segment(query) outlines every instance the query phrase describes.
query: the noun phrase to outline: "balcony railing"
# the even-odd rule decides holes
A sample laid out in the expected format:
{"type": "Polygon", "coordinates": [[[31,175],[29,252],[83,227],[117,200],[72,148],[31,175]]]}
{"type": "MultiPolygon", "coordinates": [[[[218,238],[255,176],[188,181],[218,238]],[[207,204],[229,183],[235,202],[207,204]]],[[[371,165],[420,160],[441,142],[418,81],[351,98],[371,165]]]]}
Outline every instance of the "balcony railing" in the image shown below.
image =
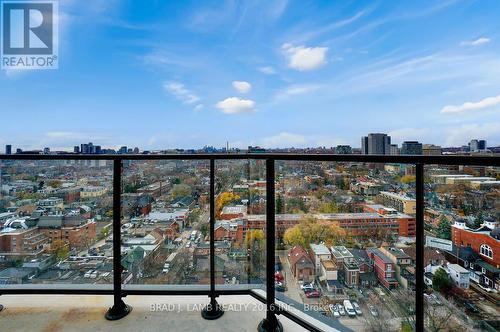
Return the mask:
{"type": "Polygon", "coordinates": [[[211,300],[201,315],[206,319],[216,319],[223,314],[222,308],[217,304],[216,298],[225,295],[250,295],[267,305],[266,317],[259,326],[260,331],[277,331],[281,329],[277,316],[282,315],[290,319],[304,328],[313,331],[323,331],[314,321],[294,310],[290,310],[278,304],[275,289],[275,251],[276,245],[275,212],[275,161],[295,161],[379,163],[415,164],[416,222],[416,264],[415,323],[413,327],[416,331],[424,331],[424,165],[467,165],[500,167],[500,158],[493,156],[425,156],[350,155],[296,154],[204,154],[98,155],[62,154],[56,155],[17,155],[0,155],[0,161],[24,160],[28,161],[97,160],[105,160],[113,163],[113,233],[113,285],[40,285],[36,284],[4,285],[0,286],[0,294],[88,294],[113,295],[114,304],[105,315],[108,320],[115,320],[124,317],[130,312],[130,308],[122,299],[128,295],[207,295],[211,300]],[[123,161],[152,161],[176,160],[189,161],[187,160],[210,161],[210,188],[209,192],[210,220],[210,289],[199,286],[167,285],[148,286],[138,285],[123,287],[121,273],[122,269],[121,240],[121,204],[123,161]],[[264,289],[254,289],[248,286],[229,285],[216,287],[215,266],[215,245],[214,226],[216,218],[215,162],[225,160],[265,160],[266,178],[266,283],[264,289]]]}

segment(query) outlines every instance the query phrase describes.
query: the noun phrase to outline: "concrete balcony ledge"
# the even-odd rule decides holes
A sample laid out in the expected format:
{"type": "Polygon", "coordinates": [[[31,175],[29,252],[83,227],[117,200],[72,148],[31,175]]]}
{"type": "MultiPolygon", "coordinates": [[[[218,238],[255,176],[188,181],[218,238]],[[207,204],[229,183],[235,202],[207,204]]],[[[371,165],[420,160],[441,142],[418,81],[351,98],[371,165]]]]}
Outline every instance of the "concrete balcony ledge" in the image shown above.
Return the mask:
{"type": "MultiPolygon", "coordinates": [[[[266,308],[264,304],[251,296],[247,295],[233,295],[223,296],[218,299],[219,303],[225,307],[225,314],[217,320],[211,321],[204,320],[201,316],[200,311],[208,302],[208,298],[204,296],[127,296],[124,300],[133,307],[133,311],[126,317],[117,321],[107,321],[104,317],[105,312],[112,304],[113,300],[112,296],[94,295],[2,295],[0,299],[5,308],[0,314],[0,325],[2,331],[38,331],[42,332],[77,331],[118,331],[122,332],[155,331],[202,331],[206,332],[213,331],[256,331],[258,323],[266,316],[266,308]]],[[[285,317],[278,316],[286,331],[304,331],[305,329],[285,317]]],[[[321,330],[330,331],[337,331],[317,321],[321,330]]],[[[304,316],[311,322],[315,320],[304,316]]]]}

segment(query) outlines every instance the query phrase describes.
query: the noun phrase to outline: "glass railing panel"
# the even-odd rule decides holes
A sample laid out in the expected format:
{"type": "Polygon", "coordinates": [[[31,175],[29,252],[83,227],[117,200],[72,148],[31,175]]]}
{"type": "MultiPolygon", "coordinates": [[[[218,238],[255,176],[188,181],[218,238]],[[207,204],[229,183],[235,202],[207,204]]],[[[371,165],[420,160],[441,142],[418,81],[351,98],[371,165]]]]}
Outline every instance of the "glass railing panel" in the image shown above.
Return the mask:
{"type": "Polygon", "coordinates": [[[452,331],[471,330],[495,330],[500,312],[498,305],[500,298],[500,235],[499,221],[500,213],[499,175],[498,168],[483,166],[441,165],[426,165],[425,170],[425,232],[426,236],[424,265],[425,271],[425,324],[427,329],[435,331],[440,330],[452,331]]]}
{"type": "Polygon", "coordinates": [[[110,289],[113,280],[112,221],[112,184],[113,178],[111,162],[103,160],[17,160],[0,160],[0,288],[65,288],[110,289]]]}
{"type": "Polygon", "coordinates": [[[209,216],[209,162],[205,160],[194,160],[190,161],[180,160],[136,161],[124,160],[123,165],[122,188],[122,199],[121,246],[124,289],[159,289],[158,287],[177,289],[186,284],[192,289],[203,289],[208,290],[210,277],[208,220],[209,216]]]}
{"type": "Polygon", "coordinates": [[[216,162],[216,201],[215,245],[216,289],[246,289],[261,288],[265,286],[266,270],[266,169],[265,160],[225,160],[216,162]]]}
{"type": "Polygon", "coordinates": [[[277,259],[275,279],[277,299],[283,303],[295,307],[337,329],[359,331],[390,331],[413,330],[415,325],[415,237],[416,233],[415,212],[415,165],[285,161],[276,163],[276,253],[277,259]]]}

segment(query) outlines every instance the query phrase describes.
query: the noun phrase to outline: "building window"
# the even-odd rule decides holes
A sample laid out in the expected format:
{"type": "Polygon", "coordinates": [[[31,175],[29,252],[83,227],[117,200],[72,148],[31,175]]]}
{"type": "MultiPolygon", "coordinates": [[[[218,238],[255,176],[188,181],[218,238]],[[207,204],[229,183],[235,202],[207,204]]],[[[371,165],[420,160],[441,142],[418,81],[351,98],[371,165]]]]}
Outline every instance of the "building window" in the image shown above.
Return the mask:
{"type": "Polygon", "coordinates": [[[493,251],[490,246],[486,245],[487,244],[482,244],[480,247],[480,254],[487,257],[491,259],[493,258],[493,251]]]}

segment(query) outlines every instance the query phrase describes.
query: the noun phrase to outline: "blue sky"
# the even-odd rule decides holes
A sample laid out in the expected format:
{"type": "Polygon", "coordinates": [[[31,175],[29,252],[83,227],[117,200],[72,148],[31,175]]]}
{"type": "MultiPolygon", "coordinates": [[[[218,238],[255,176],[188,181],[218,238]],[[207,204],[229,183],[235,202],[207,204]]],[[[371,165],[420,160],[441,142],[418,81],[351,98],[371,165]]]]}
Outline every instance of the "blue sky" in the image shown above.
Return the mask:
{"type": "Polygon", "coordinates": [[[334,146],[340,144],[360,145],[360,137],[370,132],[388,132],[399,145],[404,140],[414,140],[446,146],[466,144],[471,138],[485,138],[490,146],[500,144],[500,2],[496,0],[390,1],[263,1],[170,1],[60,0],[59,70],[25,72],[5,71],[0,72],[1,122],[0,143],[25,148],[66,148],[88,141],[111,147],[123,145],[145,149],[196,148],[205,145],[246,147],[251,144],[272,147],[334,146]]]}

